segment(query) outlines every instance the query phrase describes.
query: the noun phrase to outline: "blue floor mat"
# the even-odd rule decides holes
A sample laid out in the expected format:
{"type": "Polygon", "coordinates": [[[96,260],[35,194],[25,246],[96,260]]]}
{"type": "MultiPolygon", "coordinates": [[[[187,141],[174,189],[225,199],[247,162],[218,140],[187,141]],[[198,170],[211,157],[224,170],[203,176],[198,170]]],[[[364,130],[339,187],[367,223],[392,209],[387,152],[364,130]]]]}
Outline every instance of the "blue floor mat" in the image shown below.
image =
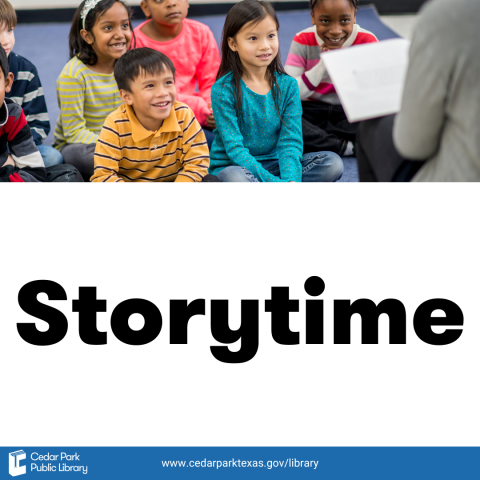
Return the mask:
{"type": "MultiPolygon", "coordinates": [[[[53,131],[59,112],[56,96],[56,81],[64,66],[69,61],[68,50],[68,37],[70,29],[70,24],[38,24],[18,25],[15,30],[16,41],[15,52],[25,57],[34,63],[38,70],[43,85],[52,127],[52,131],[44,143],[50,145],[53,141],[53,131]]],[[[310,13],[308,10],[298,11],[279,12],[278,16],[280,23],[280,47],[282,59],[286,61],[291,42],[295,34],[311,25],[310,13]]],[[[381,40],[398,37],[398,35],[386,26],[379,17],[374,7],[367,6],[359,9],[357,16],[357,23],[364,28],[371,31],[381,40]]],[[[205,16],[194,18],[209,26],[219,45],[224,22],[225,16],[205,16]]],[[[358,174],[356,174],[356,164],[352,165],[351,158],[345,164],[344,178],[352,179],[343,181],[358,181],[358,174]]],[[[142,20],[138,20],[133,24],[138,25],[142,20]]]]}
{"type": "Polygon", "coordinates": [[[356,158],[352,157],[344,157],[342,158],[344,166],[344,172],[339,182],[359,182],[358,167],[356,158]]]}

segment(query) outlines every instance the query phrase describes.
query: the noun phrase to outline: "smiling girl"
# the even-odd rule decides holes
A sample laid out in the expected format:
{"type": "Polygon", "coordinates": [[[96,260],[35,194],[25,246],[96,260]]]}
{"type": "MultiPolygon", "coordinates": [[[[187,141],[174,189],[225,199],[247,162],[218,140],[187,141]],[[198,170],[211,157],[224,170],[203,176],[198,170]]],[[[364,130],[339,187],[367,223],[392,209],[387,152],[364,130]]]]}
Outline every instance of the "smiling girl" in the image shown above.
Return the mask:
{"type": "Polygon", "coordinates": [[[294,37],[286,63],[286,71],[298,81],[303,110],[302,124],[303,128],[304,152],[328,150],[343,156],[349,156],[353,154],[357,125],[349,123],[321,58],[322,52],[378,41],[375,35],[361,28],[356,22],[356,15],[358,7],[358,0],[310,0],[312,27],[305,29],[294,37]]]}
{"type": "Polygon", "coordinates": [[[69,38],[70,55],[71,59],[64,68],[57,81],[57,96],[61,111],[55,130],[55,147],[62,152],[65,163],[75,165],[87,182],[93,173],[95,144],[107,116],[122,104],[117,84],[114,77],[114,67],[117,60],[131,47],[132,35],[131,14],[122,0],[84,0],[74,15],[69,38]]]}
{"type": "Polygon", "coordinates": [[[275,11],[269,1],[245,0],[233,6],[227,16],[222,37],[222,62],[212,92],[213,109],[216,122],[215,138],[211,152],[211,170],[222,182],[301,182],[336,181],[343,174],[343,165],[339,156],[330,152],[325,152],[303,155],[301,115],[302,113],[297,81],[286,74],[280,61],[278,33],[279,24],[275,11]]]}

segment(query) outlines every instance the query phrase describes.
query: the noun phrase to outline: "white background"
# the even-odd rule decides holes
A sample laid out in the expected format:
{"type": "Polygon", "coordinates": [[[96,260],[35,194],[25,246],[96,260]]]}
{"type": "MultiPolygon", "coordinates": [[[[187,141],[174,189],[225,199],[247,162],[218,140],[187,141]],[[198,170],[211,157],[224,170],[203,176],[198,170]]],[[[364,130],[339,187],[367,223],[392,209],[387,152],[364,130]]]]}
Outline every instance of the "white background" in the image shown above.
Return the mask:
{"type": "Polygon", "coordinates": [[[2,386],[0,401],[0,446],[177,445],[319,445],[478,445],[480,432],[478,381],[480,331],[478,295],[479,247],[478,209],[480,194],[479,185],[369,185],[359,184],[305,185],[19,185],[2,185],[0,200],[9,213],[2,220],[3,259],[0,277],[0,363],[2,386]],[[380,345],[360,345],[360,322],[354,322],[352,345],[333,345],[333,299],[370,298],[376,302],[395,297],[407,306],[407,345],[388,345],[387,319],[381,316],[380,345]],[[210,333],[210,299],[229,299],[232,327],[239,324],[241,299],[260,299],[260,345],[256,358],[243,365],[222,364],[213,357],[208,347],[216,344],[210,333]],[[36,347],[25,343],[17,333],[16,323],[34,320],[21,310],[16,299],[23,284],[43,278],[60,283],[69,295],[67,302],[46,302],[68,315],[69,329],[66,339],[52,347],[36,347]],[[163,330],[150,345],[135,347],[122,344],[111,334],[110,314],[120,301],[137,297],[153,301],[163,313],[163,330]],[[465,318],[464,334],[451,346],[433,347],[416,338],[412,324],[414,311],[424,300],[439,297],[451,299],[462,308],[465,318]],[[291,298],[300,299],[301,313],[291,314],[291,328],[301,332],[301,346],[275,345],[270,335],[270,315],[263,311],[272,286],[290,286],[291,298]],[[78,337],[78,314],[72,312],[71,300],[78,298],[78,286],[97,286],[98,298],[107,299],[108,312],[98,315],[99,330],[108,332],[107,346],[87,346],[78,337]],[[305,280],[315,274],[325,280],[325,345],[304,345],[305,280]],[[169,345],[169,299],[207,299],[207,315],[190,320],[188,345],[169,345]]]}

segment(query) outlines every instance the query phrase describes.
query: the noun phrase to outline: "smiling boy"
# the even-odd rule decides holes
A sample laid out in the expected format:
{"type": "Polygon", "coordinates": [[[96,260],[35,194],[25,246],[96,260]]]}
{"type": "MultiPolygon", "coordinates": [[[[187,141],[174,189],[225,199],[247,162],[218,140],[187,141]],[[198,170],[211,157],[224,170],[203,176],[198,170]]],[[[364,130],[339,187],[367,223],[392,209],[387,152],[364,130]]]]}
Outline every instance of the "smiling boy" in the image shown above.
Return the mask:
{"type": "Polygon", "coordinates": [[[128,182],[132,181],[155,182],[202,182],[207,175],[209,164],[209,153],[204,133],[190,108],[186,105],[176,101],[175,69],[170,59],[160,52],[147,48],[131,50],[118,60],[115,66],[115,76],[124,104],[107,117],[96,146],[94,175],[90,178],[92,182],[128,182]]]}

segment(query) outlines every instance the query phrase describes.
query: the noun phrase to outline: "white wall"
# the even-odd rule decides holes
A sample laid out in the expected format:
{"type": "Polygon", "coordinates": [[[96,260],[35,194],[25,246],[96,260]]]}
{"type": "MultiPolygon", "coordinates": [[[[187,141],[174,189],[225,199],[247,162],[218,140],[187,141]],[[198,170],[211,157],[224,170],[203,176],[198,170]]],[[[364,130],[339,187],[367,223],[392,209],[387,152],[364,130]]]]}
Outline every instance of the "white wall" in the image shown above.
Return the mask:
{"type": "MultiPolygon", "coordinates": [[[[9,0],[15,9],[34,9],[57,8],[76,8],[81,2],[81,0],[9,0]]],[[[190,4],[223,3],[235,3],[236,0],[190,0],[190,4]]],[[[127,0],[127,3],[132,6],[139,5],[141,0],[127,0]]],[[[293,1],[291,0],[275,0],[278,1],[293,1]]],[[[301,0],[292,0],[296,2],[301,0]]]]}

